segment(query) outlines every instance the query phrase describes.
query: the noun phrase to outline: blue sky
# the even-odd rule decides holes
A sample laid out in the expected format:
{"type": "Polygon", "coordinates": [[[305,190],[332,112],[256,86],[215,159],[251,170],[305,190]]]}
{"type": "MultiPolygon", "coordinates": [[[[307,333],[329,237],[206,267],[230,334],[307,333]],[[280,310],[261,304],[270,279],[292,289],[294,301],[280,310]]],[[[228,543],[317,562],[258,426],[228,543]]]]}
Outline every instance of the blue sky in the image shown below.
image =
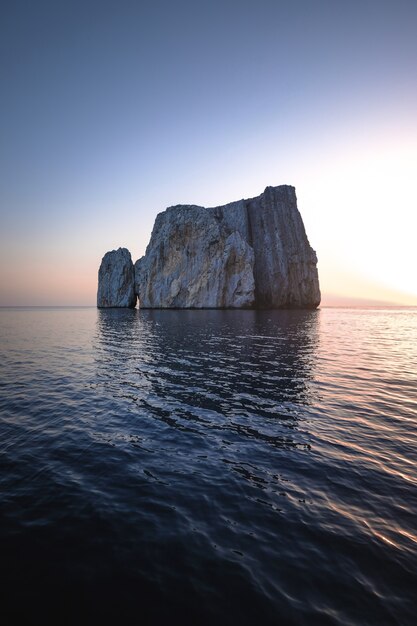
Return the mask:
{"type": "Polygon", "coordinates": [[[2,88],[0,126],[0,304],[94,304],[98,265],[106,250],[121,246],[129,247],[135,260],[143,254],[156,214],[171,204],[192,203],[209,206],[259,194],[266,185],[294,184],[311,244],[318,252],[322,292],[329,295],[387,300],[417,304],[414,243],[416,203],[417,123],[417,3],[412,1],[316,2],[228,1],[216,2],[50,1],[25,2],[18,0],[2,5],[0,19],[0,76],[2,88]]]}

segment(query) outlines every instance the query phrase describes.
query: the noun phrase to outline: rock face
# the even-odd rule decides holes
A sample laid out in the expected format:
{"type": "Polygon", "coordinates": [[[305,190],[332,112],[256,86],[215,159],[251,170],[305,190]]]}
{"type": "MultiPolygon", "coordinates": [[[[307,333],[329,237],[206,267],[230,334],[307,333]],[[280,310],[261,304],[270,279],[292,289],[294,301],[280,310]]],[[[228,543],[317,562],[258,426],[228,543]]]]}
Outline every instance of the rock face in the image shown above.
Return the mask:
{"type": "Polygon", "coordinates": [[[238,230],[228,227],[223,218],[221,210],[206,209],[198,206],[180,206],[168,209],[157,216],[151,238],[144,257],[135,263],[136,292],[140,295],[140,306],[144,308],[208,308],[251,307],[255,301],[255,286],[253,273],[254,259],[253,250],[238,230]]]}
{"type": "Polygon", "coordinates": [[[184,205],[171,207],[157,216],[146,254],[135,265],[135,290],[142,308],[316,308],[320,302],[316,254],[309,244],[298,208],[294,187],[284,185],[277,187],[267,187],[260,196],[214,208],[184,205]]]}
{"type": "Polygon", "coordinates": [[[314,308],[320,304],[320,295],[316,254],[309,244],[298,208],[294,187],[284,185],[277,187],[267,187],[260,196],[213,208],[185,205],[172,206],[157,216],[145,256],[138,260],[133,268],[129,250],[120,248],[105,255],[100,266],[97,307],[134,307],[138,296],[141,308],[314,308]]]}
{"type": "Polygon", "coordinates": [[[135,293],[134,278],[134,267],[132,261],[130,252],[125,247],[105,253],[100,266],[98,277],[97,308],[119,307],[132,308],[136,306],[137,297],[135,293]]]}

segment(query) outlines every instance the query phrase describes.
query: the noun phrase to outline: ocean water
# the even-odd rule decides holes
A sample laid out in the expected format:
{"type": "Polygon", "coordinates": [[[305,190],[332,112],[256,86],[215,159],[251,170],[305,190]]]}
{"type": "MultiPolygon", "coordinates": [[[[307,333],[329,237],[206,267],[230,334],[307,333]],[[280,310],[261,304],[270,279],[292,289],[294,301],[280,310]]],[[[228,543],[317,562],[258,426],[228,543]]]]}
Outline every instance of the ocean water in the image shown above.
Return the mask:
{"type": "Polygon", "coordinates": [[[323,309],[316,311],[161,311],[29,308],[0,310],[0,624],[217,624],[240,625],[319,624],[417,624],[417,309],[323,309]]]}

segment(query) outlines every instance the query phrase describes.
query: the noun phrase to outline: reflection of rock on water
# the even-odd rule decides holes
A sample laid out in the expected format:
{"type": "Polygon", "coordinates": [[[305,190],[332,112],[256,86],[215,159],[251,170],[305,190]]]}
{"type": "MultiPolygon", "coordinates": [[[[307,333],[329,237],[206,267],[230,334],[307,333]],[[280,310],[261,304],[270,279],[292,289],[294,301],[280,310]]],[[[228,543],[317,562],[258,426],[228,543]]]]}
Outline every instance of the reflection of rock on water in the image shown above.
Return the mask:
{"type": "Polygon", "coordinates": [[[271,420],[284,420],[287,428],[296,423],[303,404],[308,404],[310,395],[309,381],[313,378],[316,346],[318,342],[318,327],[319,311],[249,311],[124,310],[113,309],[99,311],[96,355],[99,378],[113,396],[132,400],[147,412],[175,427],[207,429],[230,428],[250,436],[271,438],[271,444],[277,435],[271,427],[271,420]],[[261,432],[264,424],[268,424],[269,434],[261,432]]]}

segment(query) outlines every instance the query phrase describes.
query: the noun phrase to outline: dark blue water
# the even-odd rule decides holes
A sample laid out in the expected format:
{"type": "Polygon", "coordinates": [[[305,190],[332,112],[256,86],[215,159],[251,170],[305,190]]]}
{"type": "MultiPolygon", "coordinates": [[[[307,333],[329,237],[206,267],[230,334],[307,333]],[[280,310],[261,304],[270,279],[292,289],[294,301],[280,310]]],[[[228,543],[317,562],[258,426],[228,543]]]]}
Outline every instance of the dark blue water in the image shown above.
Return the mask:
{"type": "Polygon", "coordinates": [[[169,624],[417,624],[417,309],[323,310],[308,312],[94,310],[90,309],[4,309],[0,311],[0,525],[0,624],[169,624]]]}

